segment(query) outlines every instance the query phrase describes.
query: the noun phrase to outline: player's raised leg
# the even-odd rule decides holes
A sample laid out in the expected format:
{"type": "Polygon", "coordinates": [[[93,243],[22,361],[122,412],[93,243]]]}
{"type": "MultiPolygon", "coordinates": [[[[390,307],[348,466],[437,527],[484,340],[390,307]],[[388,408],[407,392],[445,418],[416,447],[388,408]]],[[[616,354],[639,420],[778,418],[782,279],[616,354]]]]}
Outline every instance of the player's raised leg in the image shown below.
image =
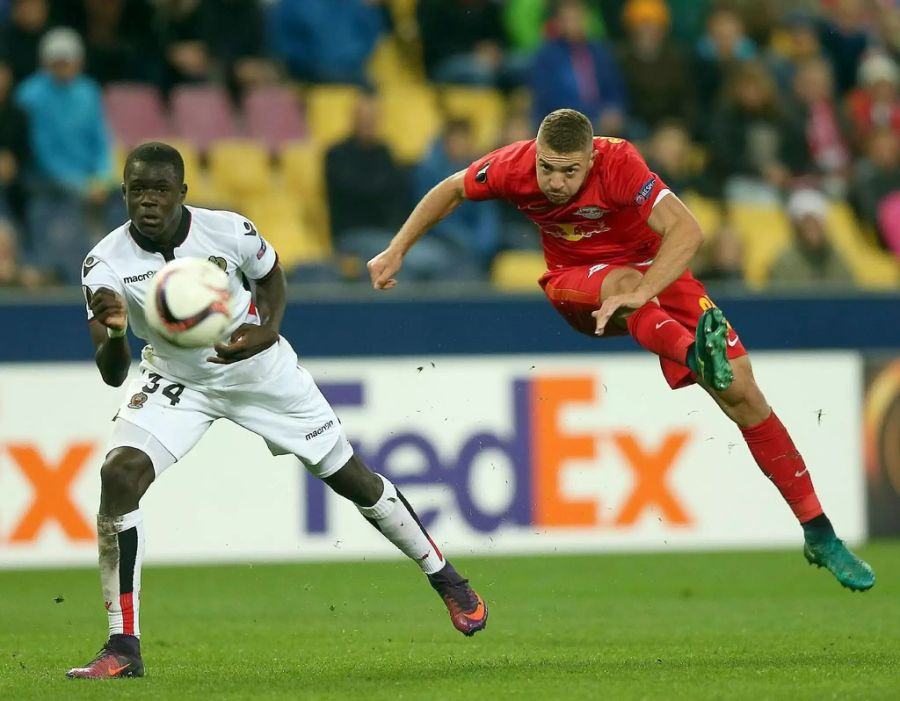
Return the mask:
{"type": "Polygon", "coordinates": [[[445,558],[420,521],[410,504],[391,482],[382,475],[373,472],[354,454],[339,470],[323,479],[335,492],[353,502],[363,516],[402,552],[417,563],[447,607],[454,627],[465,635],[470,636],[486,627],[488,612],[485,602],[445,558]]]}
{"type": "Polygon", "coordinates": [[[144,667],[140,649],[139,600],[144,544],[143,518],[139,506],[139,501],[155,477],[152,460],[145,452],[133,447],[119,447],[110,451],[101,469],[101,504],[97,519],[99,560],[102,588],[109,621],[109,638],[94,658],[84,666],[71,669],[65,675],[70,678],[87,678],[91,679],[144,676],[144,667]]]}
{"type": "Polygon", "coordinates": [[[804,554],[809,563],[827,568],[842,585],[853,590],[866,590],[874,586],[875,576],[870,566],[851,552],[837,536],[818,499],[807,466],[786,429],[769,405],[754,379],[749,358],[743,356],[732,360],[734,380],[728,388],[722,391],[707,389],[725,413],[738,425],[750,451],[762,472],[773,482],[803,527],[805,540],[804,554]]]}
{"type": "MultiPolygon", "coordinates": [[[[634,310],[625,308],[619,310],[610,322],[626,328],[638,344],[656,355],[688,367],[709,386],[719,389],[726,389],[732,381],[732,372],[727,355],[727,324],[720,310],[713,308],[706,311],[698,322],[696,331],[692,332],[660,307],[657,300],[653,300],[634,310]]],[[[641,282],[642,274],[636,269],[629,267],[613,267],[604,275],[600,289],[600,304],[611,297],[629,293],[635,290],[641,282]]],[[[599,310],[593,314],[596,319],[601,314],[599,310]]]]}

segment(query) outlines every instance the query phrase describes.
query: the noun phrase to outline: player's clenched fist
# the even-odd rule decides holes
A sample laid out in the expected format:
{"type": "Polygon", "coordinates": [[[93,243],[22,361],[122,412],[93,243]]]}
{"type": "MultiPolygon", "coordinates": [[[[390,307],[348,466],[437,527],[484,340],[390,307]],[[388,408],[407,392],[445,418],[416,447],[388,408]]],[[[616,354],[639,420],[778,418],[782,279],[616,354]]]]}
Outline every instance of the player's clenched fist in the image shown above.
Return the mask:
{"type": "Polygon", "coordinates": [[[400,269],[402,262],[402,256],[388,249],[373,258],[368,262],[367,266],[374,289],[389,289],[396,286],[397,282],[394,277],[400,269]]]}
{"type": "Polygon", "coordinates": [[[101,287],[91,294],[88,303],[94,317],[98,322],[111,329],[117,331],[125,329],[127,321],[127,311],[124,299],[114,291],[107,288],[101,287]]]}

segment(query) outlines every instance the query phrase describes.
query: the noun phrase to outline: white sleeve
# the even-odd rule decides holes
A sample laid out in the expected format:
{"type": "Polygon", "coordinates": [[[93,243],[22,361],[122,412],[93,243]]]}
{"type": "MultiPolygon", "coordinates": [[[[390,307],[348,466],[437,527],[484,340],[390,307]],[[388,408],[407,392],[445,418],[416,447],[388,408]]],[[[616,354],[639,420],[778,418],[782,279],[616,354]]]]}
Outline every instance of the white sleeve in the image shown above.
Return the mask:
{"type": "Polygon", "coordinates": [[[239,267],[250,280],[258,280],[266,278],[274,269],[278,261],[277,254],[271,245],[261,236],[252,222],[246,219],[240,218],[240,227],[238,244],[239,254],[239,267]]]}
{"type": "Polygon", "coordinates": [[[90,309],[89,303],[92,295],[100,288],[108,288],[125,297],[125,291],[121,280],[115,273],[108,263],[90,254],[83,262],[82,271],[82,287],[85,299],[87,316],[89,321],[93,319],[93,314],[90,309]]]}

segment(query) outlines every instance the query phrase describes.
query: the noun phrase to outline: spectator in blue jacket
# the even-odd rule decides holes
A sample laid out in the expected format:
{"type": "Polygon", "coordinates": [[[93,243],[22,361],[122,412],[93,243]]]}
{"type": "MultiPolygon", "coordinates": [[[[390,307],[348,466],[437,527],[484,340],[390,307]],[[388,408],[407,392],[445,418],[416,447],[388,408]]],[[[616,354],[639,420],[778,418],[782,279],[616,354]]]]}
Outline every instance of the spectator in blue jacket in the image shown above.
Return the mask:
{"type": "Polygon", "coordinates": [[[78,34],[70,28],[57,28],[47,32],[40,44],[39,53],[42,69],[21,83],[16,90],[15,100],[28,116],[32,160],[26,178],[29,195],[27,218],[30,235],[30,255],[37,266],[57,275],[62,281],[77,282],[81,276],[77,263],[90,248],[91,224],[96,224],[96,234],[103,234],[119,225],[125,218],[121,198],[110,196],[114,187],[112,171],[111,141],[104,113],[100,88],[94,80],[82,74],[84,47],[78,34]]]}
{"type": "MultiPolygon", "coordinates": [[[[483,203],[465,202],[451,214],[433,227],[427,238],[419,242],[419,246],[427,242],[436,248],[435,265],[431,277],[448,279],[481,278],[486,275],[493,257],[500,247],[500,217],[496,202],[483,203]]],[[[414,197],[419,200],[433,187],[447,177],[466,168],[478,156],[471,124],[466,120],[456,119],[448,122],[442,135],[415,169],[413,175],[414,197]]]]}
{"type": "Polygon", "coordinates": [[[589,116],[600,134],[615,135],[623,133],[626,104],[623,79],[611,53],[602,42],[589,40],[586,33],[587,11],[583,0],[560,0],[555,20],[559,36],[545,42],[534,57],[531,73],[531,85],[533,96],[533,118],[537,124],[551,111],[562,108],[574,108],[589,116]]]}
{"type": "Polygon", "coordinates": [[[284,61],[293,79],[306,82],[367,84],[365,68],[379,38],[387,27],[387,16],[381,0],[277,0],[270,12],[270,33],[273,52],[284,61]]]}

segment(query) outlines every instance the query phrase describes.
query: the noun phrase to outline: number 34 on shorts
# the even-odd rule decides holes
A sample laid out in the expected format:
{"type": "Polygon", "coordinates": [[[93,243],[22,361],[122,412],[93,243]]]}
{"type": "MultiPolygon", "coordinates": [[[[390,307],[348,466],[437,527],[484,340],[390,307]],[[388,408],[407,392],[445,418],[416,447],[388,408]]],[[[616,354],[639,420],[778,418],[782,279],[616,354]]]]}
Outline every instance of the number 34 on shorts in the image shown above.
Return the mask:
{"type": "Polygon", "coordinates": [[[161,398],[168,401],[169,406],[176,406],[181,400],[181,396],[185,389],[185,385],[166,380],[159,374],[150,372],[140,379],[147,381],[141,385],[140,390],[133,393],[124,407],[130,409],[142,409],[152,395],[158,392],[161,398]]]}

